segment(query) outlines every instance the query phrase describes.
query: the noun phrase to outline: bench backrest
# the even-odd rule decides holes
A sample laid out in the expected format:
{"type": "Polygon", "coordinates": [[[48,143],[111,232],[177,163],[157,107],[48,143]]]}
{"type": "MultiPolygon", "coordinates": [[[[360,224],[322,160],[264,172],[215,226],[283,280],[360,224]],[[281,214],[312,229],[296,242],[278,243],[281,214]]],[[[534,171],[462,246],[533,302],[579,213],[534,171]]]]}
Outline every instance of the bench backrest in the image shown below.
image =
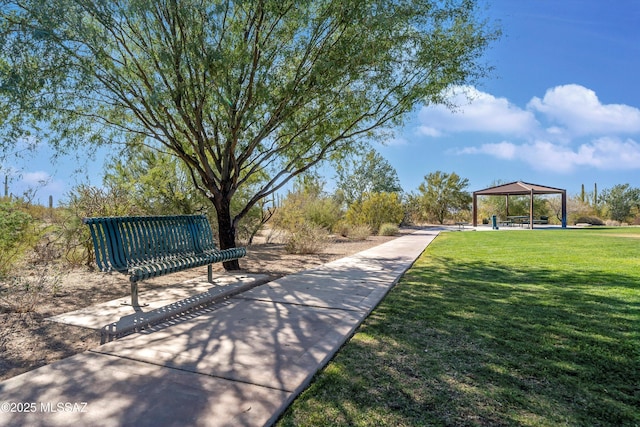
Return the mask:
{"type": "Polygon", "coordinates": [[[83,222],[89,226],[95,250],[96,263],[101,271],[114,271],[125,272],[131,267],[149,262],[165,260],[180,255],[195,255],[208,251],[217,250],[209,222],[204,215],[177,215],[175,216],[148,216],[84,218],[83,222]]]}

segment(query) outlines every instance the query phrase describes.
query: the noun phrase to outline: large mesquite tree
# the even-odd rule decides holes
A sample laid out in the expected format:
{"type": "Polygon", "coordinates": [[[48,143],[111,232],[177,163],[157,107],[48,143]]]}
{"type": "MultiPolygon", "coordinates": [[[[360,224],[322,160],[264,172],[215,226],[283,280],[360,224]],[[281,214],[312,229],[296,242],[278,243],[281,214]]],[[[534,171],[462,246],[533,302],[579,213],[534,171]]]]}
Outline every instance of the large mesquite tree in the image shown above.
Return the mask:
{"type": "MultiPolygon", "coordinates": [[[[480,19],[472,0],[108,0],[0,0],[0,113],[4,149],[27,133],[62,150],[93,151],[92,144],[143,144],[172,153],[188,166],[194,184],[216,207],[222,249],[235,246],[235,225],[255,204],[319,162],[350,150],[380,129],[390,129],[417,105],[447,101],[443,97],[450,85],[468,84],[485,75],[488,69],[480,62],[482,53],[497,34],[480,19]],[[235,193],[258,174],[267,178],[237,213],[229,209],[235,193]]],[[[239,268],[236,260],[225,264],[226,269],[239,268]]]]}

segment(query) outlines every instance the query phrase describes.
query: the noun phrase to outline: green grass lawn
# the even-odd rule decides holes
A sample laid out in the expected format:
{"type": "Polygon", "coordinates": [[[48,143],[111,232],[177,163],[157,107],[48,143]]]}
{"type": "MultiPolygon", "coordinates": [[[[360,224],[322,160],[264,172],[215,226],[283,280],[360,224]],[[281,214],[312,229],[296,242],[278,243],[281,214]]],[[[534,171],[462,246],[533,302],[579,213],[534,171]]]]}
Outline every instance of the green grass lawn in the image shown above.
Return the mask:
{"type": "Polygon", "coordinates": [[[414,426],[418,425],[535,426],[640,426],[640,228],[590,229],[573,230],[546,230],[499,232],[465,232],[441,234],[302,395],[293,403],[279,422],[279,426],[414,426]]]}

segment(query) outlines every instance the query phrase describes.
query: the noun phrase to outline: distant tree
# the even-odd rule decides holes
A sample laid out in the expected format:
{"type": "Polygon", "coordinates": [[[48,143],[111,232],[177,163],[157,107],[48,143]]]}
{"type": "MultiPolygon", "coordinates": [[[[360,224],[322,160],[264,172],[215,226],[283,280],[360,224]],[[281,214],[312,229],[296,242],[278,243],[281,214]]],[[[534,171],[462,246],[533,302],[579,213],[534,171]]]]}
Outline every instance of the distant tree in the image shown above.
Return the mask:
{"type": "MultiPolygon", "coordinates": [[[[357,149],[358,143],[396,125],[418,105],[447,102],[445,96],[452,85],[469,84],[486,75],[489,69],[481,63],[483,51],[498,34],[481,18],[475,0],[396,0],[328,0],[306,1],[282,0],[159,0],[155,1],[111,0],[0,0],[0,117],[4,119],[0,144],[10,145],[29,132],[48,141],[54,148],[92,153],[91,144],[144,144],[173,153],[187,166],[194,185],[216,208],[221,248],[235,247],[237,223],[260,201],[271,196],[292,179],[330,157],[357,149]],[[255,175],[268,177],[234,214],[232,200],[247,182],[257,182],[255,175]]],[[[240,269],[236,260],[223,263],[226,269],[240,269]]]]}
{"type": "Polygon", "coordinates": [[[396,171],[390,163],[381,155],[373,149],[360,156],[355,156],[350,159],[339,163],[336,168],[337,176],[337,189],[342,195],[346,204],[349,205],[355,202],[361,202],[365,194],[388,192],[389,193],[402,191],[399,179],[396,171]]]}
{"type": "Polygon", "coordinates": [[[447,218],[455,215],[459,210],[469,210],[472,199],[471,193],[463,190],[468,187],[468,179],[459,177],[454,171],[450,174],[438,171],[425,175],[425,181],[418,187],[422,197],[423,205],[428,215],[436,220],[442,225],[447,218]]]}
{"type": "Polygon", "coordinates": [[[630,184],[618,184],[611,188],[602,191],[600,198],[605,204],[608,211],[608,215],[610,219],[621,222],[628,221],[632,215],[632,208],[640,208],[640,189],[631,187],[630,184]]]}
{"type": "MultiPolygon", "coordinates": [[[[483,196],[478,198],[478,209],[479,215],[484,219],[488,219],[491,215],[496,215],[501,218],[505,218],[507,216],[506,207],[506,201],[504,196],[483,196]]],[[[507,183],[507,181],[501,180],[494,180],[488,187],[493,187],[505,184],[507,183]]],[[[515,210],[510,206],[510,214],[515,210]]],[[[510,197],[510,205],[512,201],[510,197]]]]}
{"type": "Polygon", "coordinates": [[[404,216],[403,222],[406,224],[417,224],[421,223],[427,219],[424,210],[422,206],[422,197],[420,193],[416,192],[404,193],[402,201],[404,216]]]}

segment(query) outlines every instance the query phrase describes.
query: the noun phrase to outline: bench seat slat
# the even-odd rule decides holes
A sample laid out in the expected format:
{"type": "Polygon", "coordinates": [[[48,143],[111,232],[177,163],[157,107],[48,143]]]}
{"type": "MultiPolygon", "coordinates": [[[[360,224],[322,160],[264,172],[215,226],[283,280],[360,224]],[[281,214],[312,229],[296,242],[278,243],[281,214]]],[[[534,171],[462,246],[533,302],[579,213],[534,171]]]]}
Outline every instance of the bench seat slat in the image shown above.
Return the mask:
{"type": "Polygon", "coordinates": [[[234,248],[229,250],[215,251],[204,253],[187,255],[176,257],[168,257],[137,266],[131,267],[128,272],[131,276],[130,281],[135,282],[183,270],[189,268],[197,267],[239,258],[246,255],[246,250],[243,248],[234,248]]]}

